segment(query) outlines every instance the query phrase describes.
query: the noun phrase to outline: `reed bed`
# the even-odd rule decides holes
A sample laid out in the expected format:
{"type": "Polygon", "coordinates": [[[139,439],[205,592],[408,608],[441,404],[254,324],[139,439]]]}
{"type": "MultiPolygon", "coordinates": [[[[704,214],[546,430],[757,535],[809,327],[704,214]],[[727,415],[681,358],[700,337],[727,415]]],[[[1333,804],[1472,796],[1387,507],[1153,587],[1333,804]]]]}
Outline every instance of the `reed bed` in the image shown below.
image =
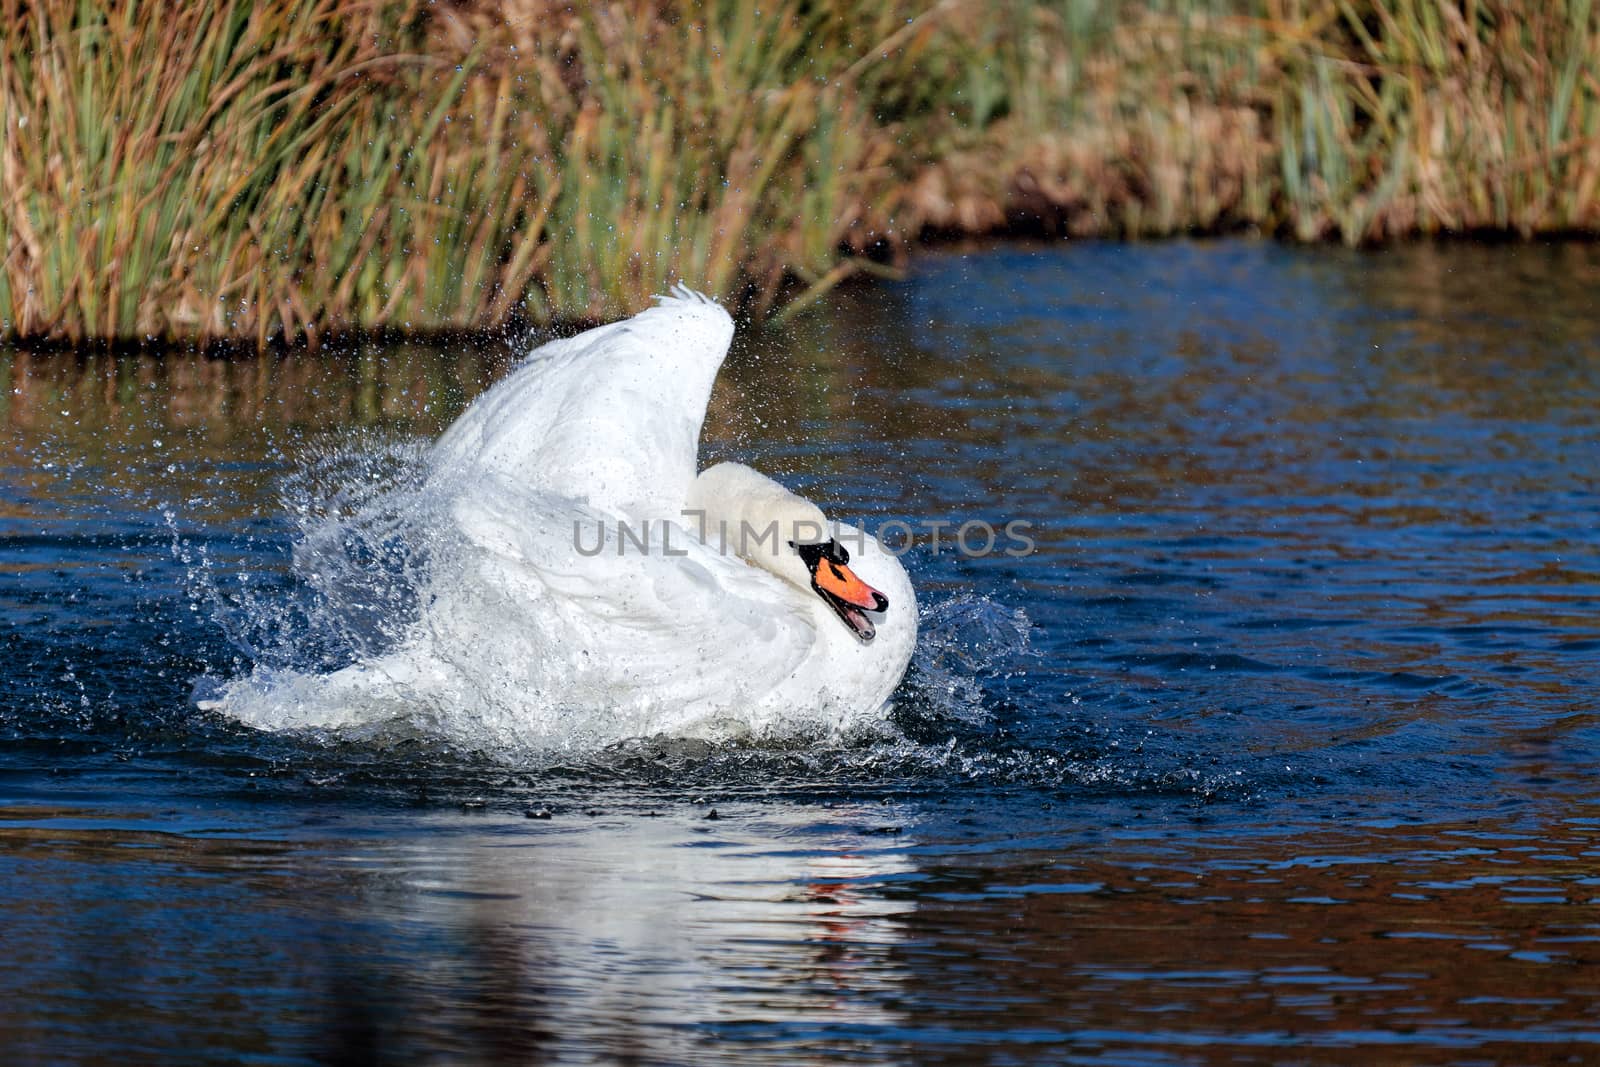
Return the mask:
{"type": "Polygon", "coordinates": [[[1293,239],[1359,243],[1439,233],[1591,234],[1600,229],[1600,23],[1593,0],[884,0],[769,0],[627,0],[578,9],[546,0],[310,0],[158,4],[142,0],[0,0],[0,256],[0,338],[291,342],[341,330],[484,330],[519,321],[592,320],[630,312],[680,277],[760,315],[792,313],[855,271],[880,271],[927,235],[1015,231],[1126,238],[1253,228],[1293,239]]]}

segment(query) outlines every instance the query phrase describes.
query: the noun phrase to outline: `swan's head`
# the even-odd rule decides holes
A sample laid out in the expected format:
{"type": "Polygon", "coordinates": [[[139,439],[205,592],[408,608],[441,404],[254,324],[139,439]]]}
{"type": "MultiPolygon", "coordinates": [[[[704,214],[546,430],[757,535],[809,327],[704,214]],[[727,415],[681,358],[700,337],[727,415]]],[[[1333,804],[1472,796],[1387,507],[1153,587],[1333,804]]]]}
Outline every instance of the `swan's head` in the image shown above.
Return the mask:
{"type": "Polygon", "coordinates": [[[890,604],[886,595],[866,583],[849,568],[849,553],[832,539],[822,542],[790,544],[810,575],[809,586],[862,641],[871,641],[876,635],[876,627],[864,612],[886,612],[890,604]]]}
{"type": "Polygon", "coordinates": [[[705,541],[722,546],[757,566],[820,598],[861,642],[871,642],[878,628],[868,613],[880,615],[890,609],[889,597],[860,578],[849,566],[850,554],[828,535],[828,524],[820,509],[753,469],[736,463],[721,463],[700,474],[689,494],[688,514],[700,521],[705,541]]]}

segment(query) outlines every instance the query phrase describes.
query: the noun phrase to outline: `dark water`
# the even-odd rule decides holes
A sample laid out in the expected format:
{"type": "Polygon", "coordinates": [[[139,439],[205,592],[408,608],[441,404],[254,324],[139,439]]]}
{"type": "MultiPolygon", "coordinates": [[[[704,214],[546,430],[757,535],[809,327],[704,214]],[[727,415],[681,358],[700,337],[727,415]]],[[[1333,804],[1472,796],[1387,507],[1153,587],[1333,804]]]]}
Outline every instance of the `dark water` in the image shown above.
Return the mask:
{"type": "Polygon", "coordinates": [[[1036,554],[970,559],[921,547],[908,558],[934,637],[905,692],[895,739],[783,748],[651,742],[551,761],[508,757],[426,737],[381,744],[255,734],[188,708],[191,680],[249,663],[250,605],[288,592],[286,488],[333,440],[348,453],[436,432],[508,364],[504,349],[368,351],[250,361],[0,353],[0,993],[0,1049],[6,1062],[875,1063],[1592,1062],[1600,1057],[1600,458],[1600,251],[1585,247],[1418,247],[1373,254],[1222,243],[994,249],[924,256],[909,281],[846,294],[781,337],[744,339],[722,376],[707,427],[708,452],[756,461],[847,518],[1033,522],[1036,554]],[[1014,649],[1016,610],[1031,620],[1030,649],[1014,649]]]}

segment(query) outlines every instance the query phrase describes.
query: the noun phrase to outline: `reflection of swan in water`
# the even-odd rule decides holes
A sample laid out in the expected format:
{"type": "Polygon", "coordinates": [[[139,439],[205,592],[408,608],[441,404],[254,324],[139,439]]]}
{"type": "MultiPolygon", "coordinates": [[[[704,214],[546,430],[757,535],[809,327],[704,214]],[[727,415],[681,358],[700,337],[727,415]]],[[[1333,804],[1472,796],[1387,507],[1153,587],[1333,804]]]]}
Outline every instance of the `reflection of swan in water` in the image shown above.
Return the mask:
{"type": "Polygon", "coordinates": [[[835,728],[880,712],[906,668],[916,639],[916,608],[910,582],[897,559],[851,526],[830,528],[820,510],[749,467],[724,463],[695,476],[698,436],[713,382],[734,329],[725,310],[681,288],[641,315],[544,346],[516,371],[477,400],[434,446],[416,511],[433,516],[407,536],[425,544],[429,568],[421,590],[419,617],[392,649],[329,675],[261,671],[230,684],[213,706],[264,727],[356,725],[403,715],[445,725],[463,718],[481,731],[543,743],[588,744],[663,732],[706,736],[835,728]]]}
{"type": "MultiPolygon", "coordinates": [[[[489,833],[440,834],[393,849],[379,843],[359,864],[385,873],[360,913],[387,915],[401,929],[424,931],[443,956],[438,967],[420,970],[402,955],[388,971],[359,977],[352,987],[376,988],[425,1020],[472,997],[471,1014],[511,1044],[544,1026],[558,1049],[585,1048],[596,1058],[667,1063],[743,1062],[750,1052],[743,1042],[707,1041],[708,1029],[723,1025],[794,1040],[796,1033],[842,1033],[904,1024],[905,967],[897,955],[914,902],[885,894],[882,888],[916,870],[907,839],[873,848],[837,825],[902,817],[879,804],[818,809],[777,804],[709,823],[678,818],[603,817],[498,827],[489,833]]],[[[555,1050],[517,1049],[522,1062],[560,1059],[555,1050]]],[[[354,958],[345,967],[382,966],[354,958]]],[[[814,1062],[799,1054],[785,1063],[814,1062]]]]}

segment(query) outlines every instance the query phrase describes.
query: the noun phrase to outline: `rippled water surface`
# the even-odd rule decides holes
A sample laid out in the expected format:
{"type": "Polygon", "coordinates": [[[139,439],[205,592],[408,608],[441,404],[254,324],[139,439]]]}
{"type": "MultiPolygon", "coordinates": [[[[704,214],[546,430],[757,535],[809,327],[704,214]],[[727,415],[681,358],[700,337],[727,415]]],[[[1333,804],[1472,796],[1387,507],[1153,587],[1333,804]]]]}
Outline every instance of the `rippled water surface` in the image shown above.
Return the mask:
{"type": "Polygon", "coordinates": [[[744,335],[719,382],[705,434],[708,455],[757,463],[849,520],[1031,522],[1035,553],[974,559],[922,545],[906,557],[926,610],[924,646],[887,735],[776,747],[649,740],[596,752],[506,753],[416,731],[369,739],[258,734],[190,707],[196,677],[234,674],[269,651],[274,605],[299,595],[288,561],[308,482],[349,495],[443,426],[511,363],[509,347],[378,348],[256,359],[0,352],[0,936],[0,1047],[7,1062],[876,1063],[1593,1062],[1600,1054],[1600,433],[1600,253],[1588,247],[1420,247],[1365,253],[1231,243],[988,248],[924,255],[906,281],[846,293],[780,335],[744,335]]]}

